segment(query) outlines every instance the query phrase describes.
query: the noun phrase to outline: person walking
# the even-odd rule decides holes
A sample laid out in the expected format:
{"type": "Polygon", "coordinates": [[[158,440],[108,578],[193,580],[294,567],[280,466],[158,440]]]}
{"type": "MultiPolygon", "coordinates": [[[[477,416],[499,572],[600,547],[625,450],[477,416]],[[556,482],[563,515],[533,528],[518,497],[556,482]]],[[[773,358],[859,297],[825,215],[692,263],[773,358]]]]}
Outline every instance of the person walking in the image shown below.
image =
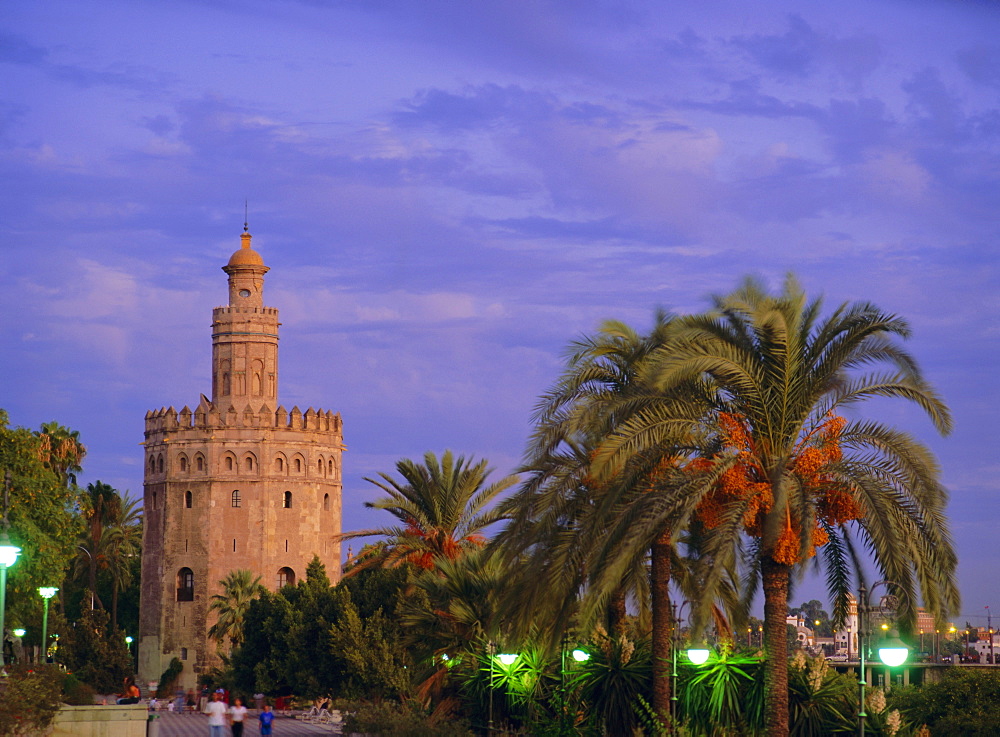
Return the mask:
{"type": "Polygon", "coordinates": [[[231,725],[232,737],[242,737],[243,733],[244,721],[248,710],[243,704],[242,700],[238,697],[233,700],[233,704],[230,708],[229,715],[231,725]]]}
{"type": "Polygon", "coordinates": [[[274,719],[274,715],[269,704],[265,704],[262,711],[259,716],[260,726],[260,736],[265,737],[272,734],[272,724],[274,719]]]}
{"type": "Polygon", "coordinates": [[[227,719],[227,706],[222,702],[220,692],[212,693],[212,699],[206,708],[206,712],[208,715],[208,723],[210,730],[210,737],[224,737],[224,729],[227,719]]]}

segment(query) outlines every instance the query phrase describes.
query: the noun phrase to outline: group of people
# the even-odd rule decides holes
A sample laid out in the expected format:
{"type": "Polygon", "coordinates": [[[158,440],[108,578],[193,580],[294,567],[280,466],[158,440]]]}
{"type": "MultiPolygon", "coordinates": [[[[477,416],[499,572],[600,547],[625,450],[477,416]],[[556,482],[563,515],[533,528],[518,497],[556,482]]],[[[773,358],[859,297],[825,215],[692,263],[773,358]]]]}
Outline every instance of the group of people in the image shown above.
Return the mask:
{"type": "MultiPolygon", "coordinates": [[[[224,737],[224,729],[227,724],[231,727],[232,737],[242,737],[244,724],[248,711],[239,697],[235,698],[232,705],[227,705],[223,699],[224,693],[221,689],[212,694],[212,699],[207,705],[205,710],[209,717],[210,737],[224,737]]],[[[270,706],[265,704],[259,712],[258,719],[260,723],[260,735],[271,735],[274,716],[270,706]]]]}

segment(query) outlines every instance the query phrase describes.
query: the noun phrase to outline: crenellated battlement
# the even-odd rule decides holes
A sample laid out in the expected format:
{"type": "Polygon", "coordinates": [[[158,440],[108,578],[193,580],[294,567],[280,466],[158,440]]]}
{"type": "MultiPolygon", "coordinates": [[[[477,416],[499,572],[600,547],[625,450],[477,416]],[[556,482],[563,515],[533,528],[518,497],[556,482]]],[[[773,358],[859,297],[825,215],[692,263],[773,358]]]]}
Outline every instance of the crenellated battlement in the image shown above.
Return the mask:
{"type": "Polygon", "coordinates": [[[147,440],[158,434],[190,429],[208,430],[226,428],[255,428],[326,433],[342,436],[342,419],[339,413],[310,407],[304,413],[295,405],[290,412],[283,405],[272,411],[266,404],[256,413],[248,405],[241,412],[230,406],[226,412],[220,412],[212,404],[202,401],[193,412],[187,405],[178,412],[173,406],[148,411],[145,416],[145,432],[147,440]]]}
{"type": "Polygon", "coordinates": [[[226,314],[233,314],[264,315],[276,317],[279,309],[270,307],[254,307],[232,306],[220,306],[213,308],[213,317],[226,314]]]}

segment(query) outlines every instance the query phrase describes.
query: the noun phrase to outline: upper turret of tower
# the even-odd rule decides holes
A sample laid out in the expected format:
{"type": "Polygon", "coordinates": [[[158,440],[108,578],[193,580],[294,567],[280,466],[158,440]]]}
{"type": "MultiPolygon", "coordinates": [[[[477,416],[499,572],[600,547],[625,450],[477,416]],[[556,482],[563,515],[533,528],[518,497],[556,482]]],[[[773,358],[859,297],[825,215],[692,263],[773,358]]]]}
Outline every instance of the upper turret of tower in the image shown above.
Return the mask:
{"type": "Polygon", "coordinates": [[[220,412],[227,412],[231,408],[240,413],[248,407],[256,413],[264,406],[277,406],[278,338],[278,310],[264,306],[263,297],[264,274],[269,270],[258,252],[251,247],[251,236],[245,222],[241,246],[222,268],[228,275],[229,305],[213,309],[212,337],[213,341],[213,381],[212,406],[220,412]]]}
{"type": "Polygon", "coordinates": [[[263,307],[263,276],[269,269],[264,263],[260,254],[251,247],[252,237],[245,222],[244,231],[241,235],[241,247],[232,254],[226,266],[222,267],[229,277],[229,305],[236,307],[263,307]]]}

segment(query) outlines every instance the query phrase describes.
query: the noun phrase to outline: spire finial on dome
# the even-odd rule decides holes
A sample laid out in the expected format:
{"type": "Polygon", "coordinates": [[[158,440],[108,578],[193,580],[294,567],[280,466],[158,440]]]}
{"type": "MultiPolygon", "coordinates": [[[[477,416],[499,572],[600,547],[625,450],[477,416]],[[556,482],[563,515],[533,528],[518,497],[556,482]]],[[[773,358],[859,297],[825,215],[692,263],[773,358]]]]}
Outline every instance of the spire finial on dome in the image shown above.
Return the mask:
{"type": "Polygon", "coordinates": [[[245,200],[245,213],[244,230],[241,236],[241,249],[251,249],[251,241],[252,237],[248,228],[248,200],[245,200]]]}

